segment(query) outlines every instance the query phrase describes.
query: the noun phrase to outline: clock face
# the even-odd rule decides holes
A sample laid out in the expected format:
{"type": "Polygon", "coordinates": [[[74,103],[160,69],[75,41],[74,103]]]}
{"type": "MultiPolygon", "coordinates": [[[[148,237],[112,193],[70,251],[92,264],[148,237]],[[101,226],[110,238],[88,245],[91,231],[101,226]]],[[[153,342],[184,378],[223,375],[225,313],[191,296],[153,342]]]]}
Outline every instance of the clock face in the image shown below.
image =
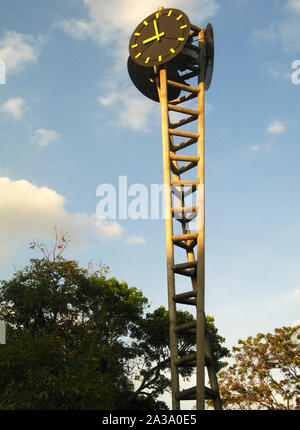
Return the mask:
{"type": "Polygon", "coordinates": [[[190,23],[188,17],[181,11],[177,9],[162,9],[161,11],[153,13],[140,23],[132,34],[129,45],[129,52],[132,59],[138,64],[145,67],[151,67],[166,63],[174,58],[184,47],[188,39],[190,31],[190,23]]]}
{"type": "MultiPolygon", "coordinates": [[[[145,67],[141,66],[134,62],[129,55],[127,64],[129,75],[132,81],[138,90],[144,95],[154,101],[159,102],[159,97],[156,80],[156,76],[153,68],[145,67]]],[[[180,88],[174,86],[168,85],[167,93],[169,102],[170,101],[179,97],[181,90],[180,88]]],[[[171,81],[175,81],[180,82],[180,76],[177,70],[173,68],[168,69],[167,66],[168,77],[171,81]]]]}

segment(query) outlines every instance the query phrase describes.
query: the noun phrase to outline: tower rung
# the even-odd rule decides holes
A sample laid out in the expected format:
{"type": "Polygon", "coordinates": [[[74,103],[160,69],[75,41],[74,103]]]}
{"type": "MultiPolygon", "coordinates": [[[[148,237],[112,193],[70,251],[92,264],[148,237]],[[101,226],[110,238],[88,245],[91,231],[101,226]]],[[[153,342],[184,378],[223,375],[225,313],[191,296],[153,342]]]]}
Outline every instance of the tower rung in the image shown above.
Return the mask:
{"type": "Polygon", "coordinates": [[[192,239],[190,244],[183,243],[182,241],[176,242],[174,242],[175,245],[188,251],[192,250],[196,245],[197,243],[196,239],[192,239]]]}
{"type": "Polygon", "coordinates": [[[192,71],[183,75],[181,75],[182,79],[184,80],[189,79],[191,78],[199,75],[199,69],[198,69],[194,71],[192,71]]]}
{"type": "Polygon", "coordinates": [[[193,168],[197,166],[197,162],[191,162],[185,165],[180,168],[179,168],[172,163],[171,164],[171,168],[174,174],[180,175],[193,168]]]}
{"type": "Polygon", "coordinates": [[[174,297],[173,295],[173,300],[177,302],[178,301],[184,299],[192,298],[196,297],[196,292],[192,291],[188,291],[190,292],[187,292],[175,295],[174,297]]]}
{"type": "Polygon", "coordinates": [[[190,28],[198,33],[201,31],[201,28],[193,24],[192,25],[191,23],[190,28]]]}
{"type": "Polygon", "coordinates": [[[198,162],[200,158],[201,157],[196,156],[180,155],[171,154],[170,157],[171,160],[183,161],[198,162]]]}
{"type": "Polygon", "coordinates": [[[189,36],[192,38],[196,36],[198,36],[199,32],[199,30],[193,29],[191,26],[191,30],[189,36]]]}
{"type": "Polygon", "coordinates": [[[201,113],[200,112],[196,110],[190,109],[183,107],[176,106],[171,104],[168,104],[168,109],[172,111],[175,111],[181,113],[197,116],[201,113]]]}
{"type": "Polygon", "coordinates": [[[185,102],[193,99],[197,97],[198,94],[194,93],[191,93],[187,94],[171,101],[169,103],[173,105],[176,105],[181,104],[185,102]]]}
{"type": "Polygon", "coordinates": [[[198,233],[187,233],[187,234],[172,236],[173,243],[174,242],[188,240],[197,239],[198,235],[198,233]]]}
{"type": "MultiPolygon", "coordinates": [[[[178,400],[196,400],[196,394],[197,386],[190,388],[179,392],[175,394],[175,395],[178,400]]],[[[219,393],[207,387],[205,387],[205,399],[209,400],[217,398],[219,395],[219,393]]]]}
{"type": "Polygon", "coordinates": [[[197,142],[197,138],[192,138],[190,139],[185,141],[179,144],[172,144],[171,147],[172,151],[176,152],[177,151],[188,147],[197,142]]]}
{"type": "Polygon", "coordinates": [[[169,134],[178,136],[194,138],[198,139],[199,135],[199,133],[190,132],[186,131],[178,130],[169,129],[169,134]]]}
{"type": "Polygon", "coordinates": [[[171,181],[172,191],[178,198],[182,199],[182,196],[185,197],[191,194],[196,190],[199,183],[196,181],[171,181]]]}
{"type": "Polygon", "coordinates": [[[193,278],[197,277],[196,276],[196,269],[194,268],[190,269],[183,269],[179,270],[181,269],[174,270],[174,273],[193,278]]]}
{"type": "Polygon", "coordinates": [[[189,262],[173,265],[173,270],[176,271],[174,270],[179,270],[195,268],[197,267],[197,262],[195,261],[191,261],[193,262],[189,262]]]}
{"type": "Polygon", "coordinates": [[[174,216],[177,214],[181,214],[181,215],[193,213],[197,211],[197,207],[196,206],[190,207],[183,207],[185,206],[181,207],[172,208],[172,212],[174,216]]]}
{"type": "Polygon", "coordinates": [[[184,186],[179,184],[172,184],[176,186],[172,186],[172,190],[171,190],[176,196],[178,198],[182,201],[183,201],[183,199],[195,192],[197,188],[196,186],[190,185],[188,184],[184,186]]]}
{"type": "Polygon", "coordinates": [[[172,129],[174,129],[190,123],[198,119],[198,116],[196,115],[192,115],[186,118],[181,120],[174,123],[170,123],[169,126],[172,129]]]}
{"type": "MultiPolygon", "coordinates": [[[[187,64],[187,69],[188,69],[195,72],[197,71],[199,75],[200,71],[199,66],[189,64],[188,66],[187,64]]],[[[183,76],[182,74],[181,76],[183,76]]]]}
{"type": "Polygon", "coordinates": [[[191,367],[196,367],[196,361],[188,361],[185,363],[181,364],[177,364],[177,367],[186,367],[184,368],[188,367],[193,368],[191,367]]]}
{"type": "MultiPolygon", "coordinates": [[[[196,362],[196,352],[195,352],[185,356],[181,357],[175,361],[175,363],[177,366],[184,367],[191,367],[196,365],[195,360],[196,362]]],[[[211,364],[211,360],[206,354],[205,356],[205,365],[208,366],[211,364]]]]}
{"type": "Polygon", "coordinates": [[[176,303],[178,303],[186,305],[196,306],[196,300],[194,299],[180,299],[176,300],[176,303]]]}
{"type": "Polygon", "coordinates": [[[197,96],[200,91],[198,88],[192,87],[188,85],[183,84],[175,81],[167,80],[167,84],[172,86],[177,87],[181,89],[195,94],[196,94],[197,96]]]}
{"type": "Polygon", "coordinates": [[[189,249],[188,245],[180,241],[177,242],[173,244],[175,244],[175,245],[183,249],[187,250],[189,249]]]}
{"type": "Polygon", "coordinates": [[[196,359],[196,352],[195,352],[183,357],[181,357],[175,361],[175,364],[178,366],[183,366],[192,361],[195,361],[196,359]]]}
{"type": "MultiPolygon", "coordinates": [[[[194,45],[191,43],[189,44],[187,44],[186,47],[187,48],[192,50],[198,53],[200,52],[200,50],[198,46],[194,45]]],[[[182,80],[183,76],[183,75],[181,75],[180,77],[182,80]]]]}
{"type": "Polygon", "coordinates": [[[196,186],[198,185],[198,181],[180,181],[172,180],[171,183],[171,185],[186,186],[196,186]]]}
{"type": "Polygon", "coordinates": [[[197,212],[193,212],[195,213],[192,213],[188,216],[176,217],[177,221],[179,221],[181,223],[188,223],[195,219],[197,216],[198,215],[197,212]]]}
{"type": "Polygon", "coordinates": [[[177,334],[194,334],[196,331],[196,321],[192,321],[192,322],[184,324],[178,326],[174,329],[177,334]]]}

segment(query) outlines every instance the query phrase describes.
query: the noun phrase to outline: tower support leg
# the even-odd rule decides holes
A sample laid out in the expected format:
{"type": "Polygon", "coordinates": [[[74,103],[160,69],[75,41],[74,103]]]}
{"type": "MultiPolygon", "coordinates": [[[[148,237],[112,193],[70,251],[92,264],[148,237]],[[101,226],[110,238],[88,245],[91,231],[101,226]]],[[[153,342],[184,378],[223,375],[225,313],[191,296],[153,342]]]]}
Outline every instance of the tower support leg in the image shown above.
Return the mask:
{"type": "Polygon", "coordinates": [[[205,399],[213,399],[214,409],[222,409],[219,392],[213,354],[212,354],[206,329],[205,302],[205,115],[205,34],[204,29],[193,26],[193,32],[197,31],[199,60],[198,66],[187,66],[190,70],[183,76],[181,82],[173,82],[168,79],[166,66],[160,67],[157,85],[160,100],[162,128],[163,162],[166,241],[167,263],[168,299],[170,326],[170,358],[172,393],[172,410],[179,410],[181,400],[196,400],[196,410],[205,410],[205,399]],[[195,367],[196,379],[196,386],[180,391],[180,382],[179,369],[183,366],[195,367]],[[181,325],[177,324],[177,307],[179,303],[193,306],[195,310],[195,321],[190,323],[181,325]],[[178,336],[193,336],[195,350],[185,355],[184,351],[179,351],[178,336]],[[192,288],[182,294],[177,292],[175,275],[182,275],[186,279],[190,279],[192,288]],[[173,85],[189,94],[176,99],[168,102],[168,87],[173,85]],[[196,206],[187,207],[185,202],[186,197],[197,191],[196,206]],[[170,110],[188,116],[174,123],[170,121],[170,110]],[[176,263],[178,247],[186,251],[186,258],[184,262],[176,263]],[[197,98],[196,109],[178,106],[197,98]],[[194,121],[197,125],[194,132],[180,129],[194,121]],[[181,234],[175,234],[174,229],[174,220],[179,221],[182,229],[181,234]],[[185,81],[198,75],[198,81],[196,86],[187,85],[185,81]],[[197,227],[195,233],[191,233],[189,223],[197,217],[197,227]],[[195,178],[186,180],[183,175],[194,170],[195,178]],[[205,367],[207,367],[210,387],[205,386],[205,367]],[[175,143],[177,138],[186,140],[175,143]],[[196,154],[189,154],[193,148],[196,154]],[[185,152],[188,147],[189,153],[185,152]]]}

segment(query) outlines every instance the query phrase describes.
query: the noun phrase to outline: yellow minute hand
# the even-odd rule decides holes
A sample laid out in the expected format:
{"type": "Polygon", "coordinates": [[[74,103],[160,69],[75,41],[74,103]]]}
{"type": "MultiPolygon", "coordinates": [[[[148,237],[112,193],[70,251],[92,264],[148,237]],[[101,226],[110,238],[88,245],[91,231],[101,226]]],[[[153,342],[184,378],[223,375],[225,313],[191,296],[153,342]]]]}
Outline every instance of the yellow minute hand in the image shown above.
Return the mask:
{"type": "Polygon", "coordinates": [[[155,33],[157,37],[158,42],[160,40],[160,36],[158,30],[158,28],[156,20],[154,20],[154,25],[155,33]]]}
{"type": "Polygon", "coordinates": [[[163,32],[159,33],[158,34],[143,41],[143,44],[145,44],[152,41],[156,39],[156,40],[160,40],[158,39],[166,34],[163,32]]]}

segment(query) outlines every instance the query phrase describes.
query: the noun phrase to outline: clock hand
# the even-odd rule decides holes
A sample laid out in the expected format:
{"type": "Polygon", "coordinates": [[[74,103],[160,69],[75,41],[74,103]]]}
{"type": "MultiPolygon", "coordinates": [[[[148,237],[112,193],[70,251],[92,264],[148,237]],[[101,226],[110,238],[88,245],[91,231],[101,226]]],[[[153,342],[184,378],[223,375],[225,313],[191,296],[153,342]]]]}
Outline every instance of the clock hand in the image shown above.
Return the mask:
{"type": "Polygon", "coordinates": [[[158,39],[166,34],[163,32],[159,33],[158,34],[143,41],[143,44],[145,44],[152,41],[156,39],[156,40],[160,40],[158,39]]]}
{"type": "Polygon", "coordinates": [[[160,39],[160,34],[159,36],[158,28],[156,20],[155,19],[153,23],[155,24],[154,25],[155,32],[158,42],[160,39]]]}
{"type": "Polygon", "coordinates": [[[178,39],[178,37],[175,37],[165,36],[166,39],[178,41],[179,40],[182,40],[180,38],[178,39]]]}

